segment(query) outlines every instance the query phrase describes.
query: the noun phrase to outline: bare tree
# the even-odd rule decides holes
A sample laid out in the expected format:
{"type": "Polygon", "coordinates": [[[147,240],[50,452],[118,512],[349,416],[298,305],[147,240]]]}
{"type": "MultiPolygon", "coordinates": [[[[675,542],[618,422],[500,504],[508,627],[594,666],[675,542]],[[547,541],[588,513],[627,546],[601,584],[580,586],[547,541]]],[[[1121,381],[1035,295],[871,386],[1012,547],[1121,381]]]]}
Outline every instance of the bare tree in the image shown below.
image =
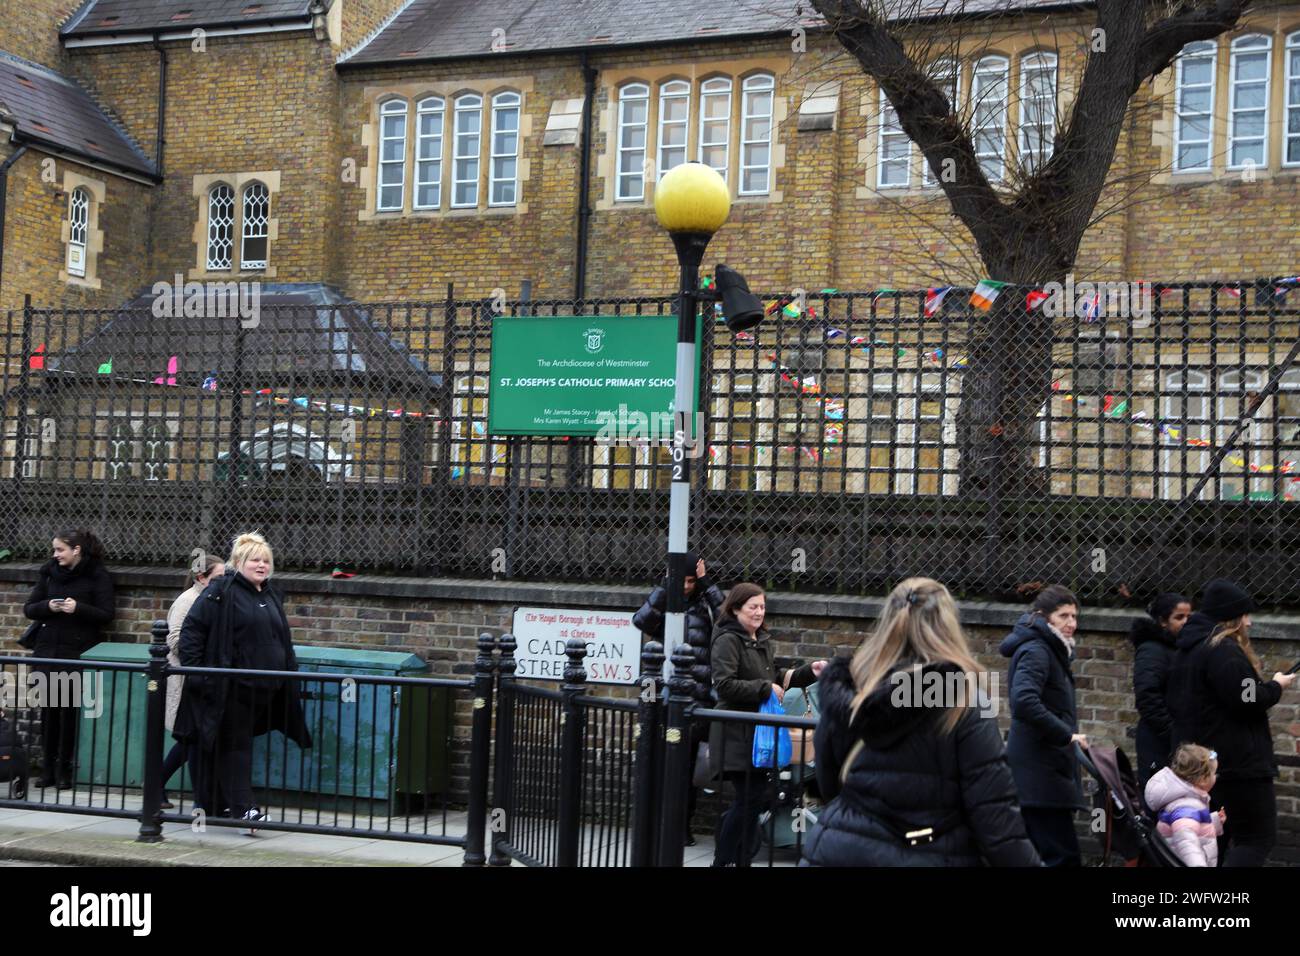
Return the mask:
{"type": "MultiPolygon", "coordinates": [[[[1020,162],[1018,171],[996,186],[988,180],[976,151],[976,130],[928,67],[935,38],[962,34],[971,13],[1011,13],[1035,4],[1021,0],[809,0],[840,44],[885,93],[905,134],[918,146],[955,215],[968,231],[988,278],[1017,285],[1036,286],[1063,279],[1074,267],[1085,232],[1094,224],[1119,143],[1133,101],[1143,85],[1170,67],[1185,44],[1214,38],[1236,27],[1250,0],[1096,0],[1096,22],[1068,116],[1058,118],[1050,157],[1035,163],[1020,162]]],[[[1000,500],[1043,491],[1029,459],[1030,431],[1049,392],[1052,372],[1052,320],[1041,311],[1026,310],[1023,296],[1002,295],[971,343],[957,427],[962,490],[1000,500]]]]}

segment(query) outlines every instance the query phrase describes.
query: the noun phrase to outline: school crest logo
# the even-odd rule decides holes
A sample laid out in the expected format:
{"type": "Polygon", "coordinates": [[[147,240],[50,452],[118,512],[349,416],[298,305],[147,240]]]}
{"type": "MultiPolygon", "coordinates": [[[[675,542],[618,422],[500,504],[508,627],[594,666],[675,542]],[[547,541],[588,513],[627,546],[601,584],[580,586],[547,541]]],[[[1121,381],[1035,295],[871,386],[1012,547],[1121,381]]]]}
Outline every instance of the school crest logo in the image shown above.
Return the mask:
{"type": "Polygon", "coordinates": [[[606,333],[604,329],[593,327],[586,330],[583,334],[585,338],[585,345],[586,351],[590,354],[597,354],[603,349],[604,339],[606,333]]]}

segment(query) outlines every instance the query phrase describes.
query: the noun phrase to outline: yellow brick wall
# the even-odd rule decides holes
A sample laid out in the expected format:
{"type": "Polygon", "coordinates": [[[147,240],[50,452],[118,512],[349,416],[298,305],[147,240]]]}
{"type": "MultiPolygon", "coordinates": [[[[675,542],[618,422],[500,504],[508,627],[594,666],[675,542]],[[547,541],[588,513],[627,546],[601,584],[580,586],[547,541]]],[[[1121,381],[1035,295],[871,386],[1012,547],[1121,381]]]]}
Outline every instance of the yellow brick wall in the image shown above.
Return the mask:
{"type": "MultiPolygon", "coordinates": [[[[194,268],[199,205],[193,194],[194,177],[265,169],[281,172],[271,214],[280,224],[270,255],[277,282],[330,282],[363,302],[440,298],[450,280],[460,295],[484,295],[499,287],[514,295],[523,279],[532,279],[537,297],[568,297],[574,287],[579,147],[541,145],[552,103],[582,97],[582,74],[575,56],[501,56],[446,64],[406,64],[335,73],[331,43],[297,36],[209,39],[205,53],[172,43],[167,110],[166,182],[141,202],[152,209],[152,279],[194,268]],[[506,78],[526,80],[519,203],[515,209],[400,216],[372,214],[374,100],[385,88],[464,84],[485,89],[506,78]]],[[[876,190],[874,173],[878,92],[829,37],[812,36],[807,53],[795,57],[786,38],[609,52],[590,58],[600,72],[595,103],[589,104],[595,153],[589,195],[591,218],[587,288],[589,297],[661,294],[675,287],[675,258],[647,203],[612,203],[611,112],[618,78],[679,72],[699,77],[714,69],[737,75],[744,64],[777,63],[777,160],[770,199],[736,201],[729,224],[714,238],[704,264],[726,261],[746,272],[754,289],[911,287],[977,280],[982,273],[968,237],[937,190],[876,190]],[[836,130],[798,132],[798,106],[808,88],[826,80],[842,84],[836,130]]],[[[1169,123],[1172,81],[1167,75],[1151,86],[1152,107],[1136,106],[1116,155],[1113,174],[1154,178],[1129,202],[1121,186],[1108,189],[1097,212],[1112,210],[1086,234],[1074,272],[1083,278],[1196,279],[1298,271],[1297,170],[1260,176],[1254,184],[1223,174],[1176,182],[1161,171],[1160,133],[1169,123]]],[[[156,121],[157,54],[145,47],[71,52],[69,67],[152,156],[156,121]]],[[[1052,18],[1063,89],[1079,74],[1091,16],[1052,18]]],[[[1015,58],[1049,39],[1014,24],[982,39],[981,48],[1011,57],[1015,58]]],[[[358,31],[392,12],[390,0],[346,0],[341,16],[358,31]]],[[[1274,35],[1276,63],[1285,31],[1300,24],[1300,3],[1253,17],[1274,35]]],[[[11,197],[11,216],[39,219],[51,213],[43,205],[19,210],[11,197]]],[[[64,291],[53,285],[34,292],[61,302],[64,291]]],[[[1016,135],[1014,107],[1007,136],[1016,135]]],[[[116,286],[139,285],[114,276],[116,286]]]]}
{"type": "Polygon", "coordinates": [[[59,26],[81,6],[81,0],[5,0],[0,9],[0,50],[57,69],[63,68],[65,57],[58,36],[59,26]]]}
{"type": "MultiPolygon", "coordinates": [[[[148,227],[148,187],[83,166],[29,151],[9,170],[3,272],[0,278],[0,311],[22,308],[24,295],[31,293],[34,305],[79,308],[107,308],[121,304],[152,282],[143,256],[148,227]],[[105,200],[97,215],[104,243],[96,268],[102,287],[93,290],[58,278],[66,263],[66,249],[60,230],[68,214],[68,196],[63,187],[65,169],[105,184],[105,200]]],[[[11,153],[9,145],[0,146],[0,162],[11,153]]]]}

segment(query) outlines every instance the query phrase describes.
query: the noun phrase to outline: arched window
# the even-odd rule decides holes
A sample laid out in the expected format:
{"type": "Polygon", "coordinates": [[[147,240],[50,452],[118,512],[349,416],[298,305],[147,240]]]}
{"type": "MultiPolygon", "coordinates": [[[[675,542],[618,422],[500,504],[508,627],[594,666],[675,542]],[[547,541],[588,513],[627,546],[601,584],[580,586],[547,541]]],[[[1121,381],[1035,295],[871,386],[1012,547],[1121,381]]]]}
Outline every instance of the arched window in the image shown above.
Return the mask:
{"type": "Polygon", "coordinates": [[[1008,104],[1008,62],[1004,57],[988,56],[976,63],[972,75],[972,105],[976,155],[988,180],[993,183],[1002,181],[1005,170],[1005,147],[1008,104]]]}
{"type": "Polygon", "coordinates": [[[1019,152],[1020,166],[1027,173],[1049,160],[1053,150],[1056,118],[1057,57],[1054,53],[1040,52],[1027,55],[1021,59],[1019,152]]]}
{"type": "Polygon", "coordinates": [[[521,99],[519,94],[514,92],[504,92],[494,95],[492,103],[492,127],[489,206],[507,206],[515,204],[517,193],[517,172],[521,99]]]}
{"type": "Polygon", "coordinates": [[[1179,56],[1176,70],[1175,139],[1174,171],[1210,170],[1211,166],[1217,47],[1213,41],[1188,44],[1179,56]]]}
{"type": "Polygon", "coordinates": [[[742,111],[740,173],[739,191],[740,195],[757,195],[769,193],[770,187],[771,146],[775,81],[771,74],[758,74],[747,77],[742,84],[742,111]]]}
{"type": "Polygon", "coordinates": [[[224,183],[218,183],[211,188],[208,195],[208,220],[207,267],[208,271],[222,271],[231,269],[234,244],[234,220],[235,214],[234,193],[231,187],[224,183]]]}
{"type": "Polygon", "coordinates": [[[713,168],[727,181],[728,177],[732,83],[730,79],[718,77],[706,81],[701,85],[700,105],[699,160],[713,168]]]}
{"type": "Polygon", "coordinates": [[[243,188],[241,270],[264,270],[267,265],[269,214],[269,193],[266,186],[260,182],[254,181],[243,188]]]}
{"type": "Polygon", "coordinates": [[[402,99],[392,99],[383,103],[380,109],[380,141],[379,184],[377,206],[378,211],[401,211],[404,206],[407,114],[407,102],[402,99]]]}
{"type": "Polygon", "coordinates": [[[644,186],[649,104],[649,86],[639,83],[631,83],[621,88],[619,92],[618,123],[618,147],[615,197],[619,200],[642,200],[644,196],[644,186]]]}
{"type": "Polygon", "coordinates": [[[142,430],[141,457],[143,472],[142,477],[146,480],[154,481],[168,478],[170,432],[165,424],[156,420],[147,422],[142,430]]]}
{"type": "Polygon", "coordinates": [[[133,470],[136,456],[134,432],[131,423],[126,420],[117,420],[110,424],[107,449],[107,477],[114,480],[131,477],[133,470]]]}
{"type": "Polygon", "coordinates": [[[1288,36],[1286,54],[1286,136],[1283,154],[1283,163],[1288,166],[1300,165],[1300,30],[1288,36]]]}
{"type": "Polygon", "coordinates": [[[657,178],[661,178],[669,170],[686,162],[691,96],[691,86],[687,81],[673,80],[660,86],[657,178]]]}
{"type": "MultiPolygon", "coordinates": [[[[961,84],[961,74],[960,61],[949,57],[937,60],[927,68],[928,75],[944,93],[948,100],[951,110],[955,112],[960,108],[961,84]]],[[[929,163],[922,157],[922,184],[928,188],[937,185],[938,181],[934,176],[929,163]]]]}
{"type": "Polygon", "coordinates": [[[896,111],[882,88],[879,92],[880,108],[878,175],[877,183],[880,188],[904,188],[910,184],[910,171],[912,151],[912,142],[902,128],[896,111]]]}
{"type": "Polygon", "coordinates": [[[1228,168],[1261,167],[1268,165],[1268,107],[1269,103],[1272,41],[1268,35],[1256,34],[1238,38],[1231,43],[1230,75],[1229,152],[1228,168]]]}
{"type": "Polygon", "coordinates": [[[86,255],[88,236],[90,203],[91,199],[89,191],[80,186],[72,191],[69,200],[69,234],[66,269],[70,276],[84,277],[86,273],[86,255]]]}
{"type": "Polygon", "coordinates": [[[480,156],[483,97],[477,94],[466,93],[456,98],[454,110],[453,192],[451,204],[453,208],[477,207],[480,173],[480,156]]]}
{"type": "Polygon", "coordinates": [[[441,97],[431,96],[417,102],[417,126],[415,191],[412,208],[421,210],[438,209],[441,204],[441,191],[445,104],[441,97]]]}

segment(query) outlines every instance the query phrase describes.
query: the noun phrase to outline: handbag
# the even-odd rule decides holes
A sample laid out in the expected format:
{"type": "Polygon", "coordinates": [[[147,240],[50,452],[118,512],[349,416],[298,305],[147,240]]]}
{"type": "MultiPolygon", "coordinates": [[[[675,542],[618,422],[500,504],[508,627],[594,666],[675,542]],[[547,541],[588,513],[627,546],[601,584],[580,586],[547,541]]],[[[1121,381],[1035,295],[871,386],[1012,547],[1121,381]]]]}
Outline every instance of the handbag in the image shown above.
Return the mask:
{"type": "Polygon", "coordinates": [[[27,628],[17,641],[18,645],[28,650],[34,650],[37,642],[37,635],[42,625],[42,621],[33,621],[27,628]]]}

